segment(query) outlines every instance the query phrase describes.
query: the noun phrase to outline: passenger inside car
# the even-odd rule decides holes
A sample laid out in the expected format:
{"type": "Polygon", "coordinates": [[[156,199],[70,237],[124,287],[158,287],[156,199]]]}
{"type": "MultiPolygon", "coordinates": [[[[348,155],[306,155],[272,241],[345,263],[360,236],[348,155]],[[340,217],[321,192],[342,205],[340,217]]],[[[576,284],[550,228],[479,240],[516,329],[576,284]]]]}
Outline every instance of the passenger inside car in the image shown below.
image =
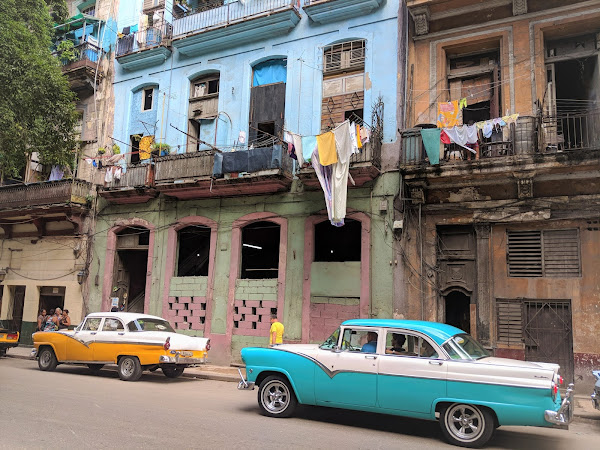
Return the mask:
{"type": "Polygon", "coordinates": [[[406,353],[406,349],[404,347],[406,343],[406,335],[398,333],[388,334],[388,337],[391,341],[390,345],[386,345],[386,354],[402,354],[406,353]]]}

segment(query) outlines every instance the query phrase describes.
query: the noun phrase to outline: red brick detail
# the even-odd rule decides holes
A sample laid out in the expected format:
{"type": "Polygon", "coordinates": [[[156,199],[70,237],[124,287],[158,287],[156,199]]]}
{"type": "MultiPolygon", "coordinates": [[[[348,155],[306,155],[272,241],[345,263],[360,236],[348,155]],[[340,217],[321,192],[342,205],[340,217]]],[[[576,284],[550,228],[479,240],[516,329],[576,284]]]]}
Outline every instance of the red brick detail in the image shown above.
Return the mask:
{"type": "Polygon", "coordinates": [[[192,300],[193,303],[197,303],[201,304],[202,303],[206,303],[206,297],[193,297],[192,300]]]}
{"type": "Polygon", "coordinates": [[[252,322],[240,321],[238,325],[238,328],[241,329],[252,329],[252,322]]]}
{"type": "Polygon", "coordinates": [[[252,308],[246,307],[242,307],[238,308],[238,313],[241,314],[247,314],[249,315],[253,313],[253,312],[252,308]]]}
{"type": "Polygon", "coordinates": [[[206,312],[207,311],[199,309],[201,310],[196,310],[192,311],[192,316],[195,317],[205,317],[206,312]]]}
{"type": "Polygon", "coordinates": [[[182,310],[184,309],[184,305],[179,303],[175,303],[172,305],[172,309],[175,310],[182,310]]]}
{"type": "Polygon", "coordinates": [[[204,325],[201,323],[197,321],[195,321],[191,323],[191,329],[194,330],[202,330],[204,329],[204,325]]]}
{"type": "Polygon", "coordinates": [[[179,323],[183,323],[185,321],[184,317],[177,316],[172,319],[174,323],[179,324],[179,323]]]}
{"type": "Polygon", "coordinates": [[[342,321],[359,317],[359,305],[351,306],[331,304],[310,304],[310,340],[319,342],[325,340],[339,326],[342,321]]]}
{"type": "Polygon", "coordinates": [[[246,307],[250,307],[259,308],[261,305],[261,301],[259,300],[247,300],[245,301],[245,305],[246,307]]]}
{"type": "Polygon", "coordinates": [[[277,308],[277,302],[275,301],[267,301],[263,300],[262,302],[261,300],[261,307],[264,308],[277,308]]]}
{"type": "Polygon", "coordinates": [[[262,308],[257,308],[257,314],[260,315],[270,315],[271,313],[271,309],[269,308],[260,307],[262,308]]]}
{"type": "Polygon", "coordinates": [[[192,303],[191,302],[188,306],[188,308],[190,311],[197,310],[201,310],[202,308],[202,304],[192,303]]]}
{"type": "Polygon", "coordinates": [[[184,304],[193,302],[191,297],[178,297],[178,303],[182,303],[184,304]]]}

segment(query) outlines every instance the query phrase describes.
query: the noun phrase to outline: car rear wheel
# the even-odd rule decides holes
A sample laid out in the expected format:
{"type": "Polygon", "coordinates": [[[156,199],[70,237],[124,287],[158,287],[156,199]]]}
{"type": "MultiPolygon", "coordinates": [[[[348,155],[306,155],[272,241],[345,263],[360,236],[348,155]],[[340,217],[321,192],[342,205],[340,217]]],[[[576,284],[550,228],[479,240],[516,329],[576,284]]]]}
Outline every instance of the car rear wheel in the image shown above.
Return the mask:
{"type": "Polygon", "coordinates": [[[183,373],[184,371],[184,367],[182,366],[163,366],[162,369],[164,375],[169,378],[176,378],[180,377],[183,373]]]}
{"type": "Polygon", "coordinates": [[[142,369],[138,358],[134,356],[122,356],[119,360],[118,367],[118,371],[120,379],[124,381],[136,381],[141,377],[142,373],[142,369]]]}
{"type": "Polygon", "coordinates": [[[2,357],[6,355],[7,353],[7,349],[5,348],[0,348],[0,357],[2,357]]]}
{"type": "Polygon", "coordinates": [[[492,436],[495,429],[495,423],[493,414],[487,409],[473,405],[455,403],[445,407],[440,416],[440,423],[441,429],[447,441],[454,445],[472,448],[478,448],[486,444],[492,436]]]}
{"type": "Polygon", "coordinates": [[[104,364],[87,364],[88,368],[94,373],[96,373],[100,371],[104,366],[104,364]]]}
{"type": "Polygon", "coordinates": [[[269,416],[274,417],[288,417],[292,415],[297,405],[297,400],[287,380],[282,377],[277,375],[266,377],[261,383],[258,392],[258,403],[264,413],[269,416]]]}
{"type": "Polygon", "coordinates": [[[39,354],[38,361],[38,365],[41,371],[53,371],[57,366],[58,362],[54,352],[52,348],[48,347],[44,347],[39,354]]]}

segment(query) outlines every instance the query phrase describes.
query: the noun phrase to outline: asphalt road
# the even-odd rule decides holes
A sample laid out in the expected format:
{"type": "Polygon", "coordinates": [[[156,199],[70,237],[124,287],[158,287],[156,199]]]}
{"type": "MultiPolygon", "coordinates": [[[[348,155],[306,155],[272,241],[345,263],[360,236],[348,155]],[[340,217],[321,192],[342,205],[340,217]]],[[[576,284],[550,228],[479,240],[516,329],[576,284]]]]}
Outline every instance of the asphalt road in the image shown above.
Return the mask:
{"type": "MultiPolygon", "coordinates": [[[[235,383],[183,378],[172,380],[158,374],[144,374],[138,382],[120,382],[115,371],[105,370],[95,377],[85,367],[61,366],[54,372],[40,372],[35,361],[7,358],[0,360],[0,448],[139,448],[158,447],[169,448],[252,449],[256,448],[327,449],[337,448],[346,449],[422,449],[455,448],[444,443],[437,423],[373,414],[326,408],[302,407],[294,418],[275,419],[261,416],[256,401],[256,391],[248,392],[237,391],[235,383]]],[[[591,449],[600,447],[600,421],[581,421],[572,423],[569,431],[550,429],[515,427],[501,427],[489,445],[488,449],[591,449]]]]}

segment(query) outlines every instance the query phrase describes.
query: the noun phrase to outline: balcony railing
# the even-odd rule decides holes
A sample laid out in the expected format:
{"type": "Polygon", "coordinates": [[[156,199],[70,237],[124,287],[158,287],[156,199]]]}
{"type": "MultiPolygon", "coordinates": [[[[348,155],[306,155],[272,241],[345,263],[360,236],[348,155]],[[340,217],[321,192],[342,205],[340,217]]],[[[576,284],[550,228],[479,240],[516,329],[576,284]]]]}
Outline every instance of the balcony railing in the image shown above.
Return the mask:
{"type": "Polygon", "coordinates": [[[163,24],[157,27],[149,27],[122,37],[118,40],[117,45],[116,58],[152,48],[157,47],[161,45],[168,46],[168,40],[171,40],[173,27],[169,22],[164,22],[163,24]]]}
{"type": "MultiPolygon", "coordinates": [[[[95,45],[88,42],[83,43],[73,47],[74,58],[67,59],[59,57],[59,59],[65,70],[76,68],[82,64],[77,64],[82,61],[86,62],[90,62],[95,65],[102,53],[102,49],[95,45]]],[[[54,53],[55,57],[59,54],[54,53]]]]}
{"type": "Polygon", "coordinates": [[[212,176],[214,164],[214,151],[207,150],[199,152],[172,155],[155,158],[155,180],[157,184],[189,180],[194,180],[199,178],[212,176]]]}
{"type": "Polygon", "coordinates": [[[50,205],[72,203],[85,204],[92,191],[92,185],[84,180],[65,180],[27,184],[12,185],[0,187],[0,210],[19,208],[23,207],[32,208],[50,205]]]}
{"type": "Polygon", "coordinates": [[[556,116],[546,116],[541,119],[541,142],[540,151],[547,152],[577,150],[587,150],[600,149],[600,109],[595,111],[587,112],[557,114],[556,116]]]}
{"type": "Polygon", "coordinates": [[[263,15],[267,15],[281,9],[289,8],[291,6],[298,6],[298,0],[255,0],[244,2],[235,2],[222,5],[223,1],[214,1],[203,4],[199,6],[181,18],[174,20],[173,27],[173,37],[176,38],[208,29],[221,27],[246,20],[263,15]]]}
{"type": "Polygon", "coordinates": [[[121,175],[120,179],[114,179],[103,187],[107,190],[129,188],[136,188],[154,186],[153,171],[153,166],[150,164],[136,164],[128,166],[125,173],[121,175]]]}

